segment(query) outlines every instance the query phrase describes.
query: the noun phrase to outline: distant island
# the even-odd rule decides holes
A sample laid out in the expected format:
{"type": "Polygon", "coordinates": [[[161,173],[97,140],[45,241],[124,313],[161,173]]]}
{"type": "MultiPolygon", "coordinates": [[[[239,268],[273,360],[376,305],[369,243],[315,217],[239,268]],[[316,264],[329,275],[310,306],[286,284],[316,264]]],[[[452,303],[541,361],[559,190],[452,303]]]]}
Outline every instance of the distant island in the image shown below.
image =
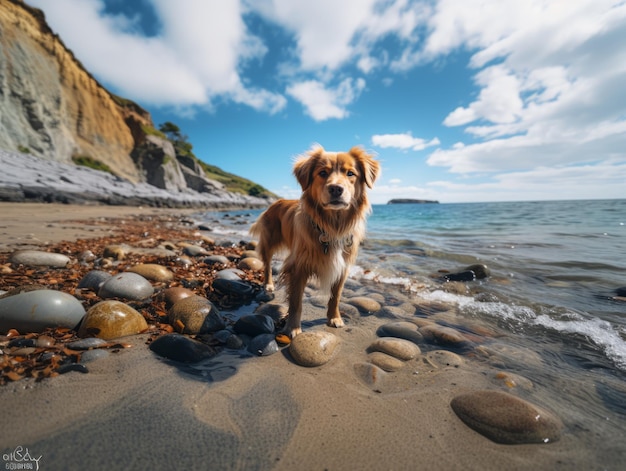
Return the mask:
{"type": "Polygon", "coordinates": [[[387,204],[439,204],[439,201],[434,200],[412,199],[393,199],[387,202],[387,204]]]}

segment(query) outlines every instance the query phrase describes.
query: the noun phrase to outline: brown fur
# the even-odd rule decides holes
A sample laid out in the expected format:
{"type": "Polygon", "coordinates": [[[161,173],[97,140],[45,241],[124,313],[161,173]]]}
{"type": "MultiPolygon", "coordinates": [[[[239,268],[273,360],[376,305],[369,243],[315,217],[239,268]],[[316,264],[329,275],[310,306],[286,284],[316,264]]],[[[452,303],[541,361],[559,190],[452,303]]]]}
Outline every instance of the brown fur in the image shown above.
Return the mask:
{"type": "Polygon", "coordinates": [[[293,338],[301,331],[301,316],[303,292],[309,278],[315,275],[330,294],[327,310],[327,324],[338,328],[344,325],[338,308],[341,295],[349,267],[355,261],[360,243],[365,235],[365,219],[371,208],[366,193],[366,187],[371,188],[380,171],[379,163],[357,146],[346,152],[327,152],[320,146],[295,161],[293,172],[303,190],[300,200],[278,200],[265,211],[251,228],[251,233],[259,238],[257,250],[264,263],[265,286],[267,291],[273,291],[274,287],[272,276],[271,263],[273,254],[280,249],[286,249],[290,251],[282,266],[281,281],[286,285],[289,308],[285,332],[293,338]]]}

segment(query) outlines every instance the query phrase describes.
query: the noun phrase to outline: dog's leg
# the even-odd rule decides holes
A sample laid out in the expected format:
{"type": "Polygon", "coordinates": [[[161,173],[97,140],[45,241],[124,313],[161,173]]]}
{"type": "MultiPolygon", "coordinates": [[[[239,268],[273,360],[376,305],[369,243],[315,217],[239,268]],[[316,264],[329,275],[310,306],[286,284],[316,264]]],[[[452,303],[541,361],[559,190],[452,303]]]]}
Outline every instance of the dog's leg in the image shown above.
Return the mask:
{"type": "Polygon", "coordinates": [[[301,325],[302,302],[303,294],[308,278],[307,276],[303,276],[300,274],[291,274],[288,278],[288,292],[289,304],[287,321],[283,332],[293,338],[302,332],[301,325]]]}
{"type": "Polygon", "coordinates": [[[269,293],[273,292],[275,288],[273,280],[272,271],[272,264],[273,250],[267,246],[266,242],[262,238],[258,245],[256,250],[264,264],[264,270],[265,290],[269,293]]]}
{"type": "Polygon", "coordinates": [[[345,269],[341,277],[331,288],[331,295],[328,303],[327,316],[327,325],[333,327],[340,328],[345,325],[341,317],[339,310],[339,304],[345,281],[348,272],[345,269]]]}

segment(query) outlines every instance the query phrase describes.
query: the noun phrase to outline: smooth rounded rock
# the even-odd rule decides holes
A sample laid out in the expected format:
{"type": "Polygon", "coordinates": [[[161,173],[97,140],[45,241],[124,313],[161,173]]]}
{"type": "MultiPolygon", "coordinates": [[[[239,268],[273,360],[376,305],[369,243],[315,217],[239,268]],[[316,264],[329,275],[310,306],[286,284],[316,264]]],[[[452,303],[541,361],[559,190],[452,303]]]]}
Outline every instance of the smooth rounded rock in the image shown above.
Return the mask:
{"type": "Polygon", "coordinates": [[[436,350],[425,353],[426,360],[433,366],[438,368],[453,367],[458,367],[464,364],[464,359],[460,356],[453,352],[445,350],[436,350]]]}
{"type": "Polygon", "coordinates": [[[373,352],[381,352],[392,356],[403,361],[407,361],[416,358],[421,352],[420,348],[414,343],[404,339],[389,337],[384,337],[376,340],[368,347],[368,351],[373,352]]]}
{"type": "Polygon", "coordinates": [[[209,255],[209,252],[205,249],[199,246],[195,245],[188,245],[183,248],[183,252],[184,254],[192,257],[203,256],[209,255]]]}
{"type": "Polygon", "coordinates": [[[103,258],[110,258],[118,261],[123,260],[126,256],[128,252],[128,247],[123,245],[109,245],[104,248],[103,253],[103,258]]]}
{"type": "Polygon", "coordinates": [[[72,295],[59,291],[43,289],[22,292],[17,294],[0,298],[0,332],[5,333],[14,328],[21,333],[40,332],[49,327],[63,327],[72,329],[76,327],[86,313],[81,302],[72,295]]]}
{"type": "Polygon", "coordinates": [[[104,345],[107,345],[108,343],[105,339],[99,338],[86,338],[71,342],[67,344],[67,347],[73,350],[88,350],[94,348],[98,348],[104,345]]]}
{"type": "Polygon", "coordinates": [[[476,279],[484,279],[490,276],[491,275],[491,271],[490,270],[486,265],[482,264],[474,264],[465,268],[465,271],[472,271],[475,275],[476,279]]]}
{"type": "Polygon", "coordinates": [[[127,269],[127,272],[130,272],[138,274],[149,280],[160,282],[164,282],[172,280],[174,278],[174,274],[166,267],[161,265],[155,264],[139,264],[134,266],[127,269]]]}
{"type": "Polygon", "coordinates": [[[348,298],[345,302],[357,308],[361,314],[372,314],[379,311],[383,308],[380,303],[368,297],[360,296],[348,298]]]}
{"type": "Polygon", "coordinates": [[[82,353],[80,357],[81,363],[86,363],[94,361],[103,358],[107,357],[111,354],[108,350],[104,349],[93,349],[91,350],[87,350],[82,353]]]}
{"type": "Polygon", "coordinates": [[[278,352],[279,348],[275,338],[274,334],[262,334],[253,338],[249,344],[247,350],[251,353],[255,355],[264,356],[268,356],[278,352]]]}
{"type": "Polygon", "coordinates": [[[239,334],[244,334],[253,337],[263,334],[273,334],[275,327],[273,319],[267,315],[259,314],[254,314],[252,315],[247,315],[243,316],[236,321],[233,327],[234,331],[239,334]]]}
{"type": "Polygon", "coordinates": [[[451,402],[452,409],[461,420],[471,428],[497,443],[507,444],[550,443],[560,439],[563,424],[559,418],[537,406],[510,394],[501,391],[483,390],[464,394],[454,398],[451,402]]]}
{"type": "Polygon", "coordinates": [[[81,337],[90,337],[92,336],[107,340],[125,336],[137,334],[144,331],[148,328],[147,322],[141,314],[131,307],[121,302],[113,300],[106,300],[98,303],[91,307],[87,312],[81,324],[77,334],[81,337]]]}
{"type": "Polygon", "coordinates": [[[431,343],[459,348],[466,347],[470,343],[466,337],[461,333],[455,329],[437,324],[428,324],[430,325],[425,325],[419,328],[419,332],[424,336],[424,339],[431,343]]]}
{"type": "Polygon", "coordinates": [[[323,331],[314,331],[312,332],[303,332],[296,336],[292,341],[289,347],[289,352],[296,363],[301,366],[310,367],[320,366],[328,362],[337,348],[339,340],[334,334],[323,331]]]}
{"type": "Polygon", "coordinates": [[[100,289],[101,285],[113,276],[109,273],[101,270],[91,270],[83,276],[83,277],[79,282],[77,287],[82,289],[87,288],[93,290],[97,292],[100,289]]]}
{"type": "Polygon", "coordinates": [[[218,309],[207,299],[197,295],[193,295],[182,299],[173,304],[168,311],[168,317],[169,321],[174,328],[180,332],[188,334],[202,334],[215,332],[224,329],[225,325],[224,321],[218,309]]]}
{"type": "Polygon", "coordinates": [[[243,259],[238,263],[237,267],[241,269],[258,270],[263,269],[264,265],[260,259],[252,257],[248,257],[243,259]]]}
{"type": "Polygon", "coordinates": [[[424,339],[422,334],[418,331],[418,327],[414,324],[410,322],[400,321],[385,324],[379,327],[376,334],[381,337],[394,337],[408,340],[414,343],[421,343],[424,339]]]}
{"type": "Polygon", "coordinates": [[[195,293],[187,288],[179,287],[172,287],[166,289],[162,291],[161,295],[165,303],[167,309],[168,309],[181,299],[184,299],[195,295],[195,293]]]}
{"type": "Polygon", "coordinates": [[[160,336],[151,343],[149,347],[152,351],[161,356],[172,360],[184,363],[195,363],[215,356],[218,352],[211,347],[198,341],[177,333],[173,333],[160,336]]]}
{"type": "Polygon", "coordinates": [[[21,250],[13,253],[10,258],[10,262],[16,264],[20,264],[28,266],[38,266],[59,267],[59,268],[67,266],[70,262],[70,258],[63,254],[32,250],[21,250]]]}
{"type": "Polygon", "coordinates": [[[222,265],[226,265],[229,263],[229,259],[225,256],[223,255],[215,254],[204,258],[202,261],[208,265],[214,265],[218,264],[222,265]]]}
{"type": "Polygon", "coordinates": [[[224,279],[229,280],[240,281],[242,276],[246,274],[243,271],[236,268],[228,268],[219,271],[215,274],[216,278],[224,279]]]}
{"type": "Polygon", "coordinates": [[[405,363],[402,361],[388,354],[377,351],[369,354],[368,358],[371,363],[379,367],[383,370],[389,372],[396,371],[404,367],[405,363]]]}
{"type": "Polygon", "coordinates": [[[113,276],[102,284],[97,295],[102,298],[114,298],[114,297],[131,300],[143,300],[148,298],[154,293],[154,289],[148,280],[139,274],[128,272],[123,272],[113,276]]]}
{"type": "Polygon", "coordinates": [[[236,296],[245,299],[251,298],[254,294],[254,289],[252,285],[242,280],[233,280],[218,278],[213,281],[212,287],[219,293],[225,295],[236,296]]]}

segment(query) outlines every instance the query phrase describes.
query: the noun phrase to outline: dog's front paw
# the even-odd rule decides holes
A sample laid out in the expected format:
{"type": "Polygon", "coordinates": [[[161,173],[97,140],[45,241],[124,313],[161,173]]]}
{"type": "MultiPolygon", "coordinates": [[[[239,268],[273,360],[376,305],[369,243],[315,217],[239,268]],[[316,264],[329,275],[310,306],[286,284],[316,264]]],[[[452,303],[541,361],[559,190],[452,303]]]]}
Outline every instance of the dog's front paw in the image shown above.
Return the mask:
{"type": "Polygon", "coordinates": [[[291,339],[295,338],[298,334],[302,333],[302,329],[299,327],[292,327],[286,326],[281,332],[286,335],[290,337],[291,339]]]}
{"type": "Polygon", "coordinates": [[[345,326],[344,322],[341,317],[336,317],[328,319],[327,324],[329,326],[337,328],[341,328],[345,326]]]}
{"type": "Polygon", "coordinates": [[[268,293],[272,293],[275,291],[275,287],[273,283],[269,283],[265,285],[265,291],[268,293]]]}

